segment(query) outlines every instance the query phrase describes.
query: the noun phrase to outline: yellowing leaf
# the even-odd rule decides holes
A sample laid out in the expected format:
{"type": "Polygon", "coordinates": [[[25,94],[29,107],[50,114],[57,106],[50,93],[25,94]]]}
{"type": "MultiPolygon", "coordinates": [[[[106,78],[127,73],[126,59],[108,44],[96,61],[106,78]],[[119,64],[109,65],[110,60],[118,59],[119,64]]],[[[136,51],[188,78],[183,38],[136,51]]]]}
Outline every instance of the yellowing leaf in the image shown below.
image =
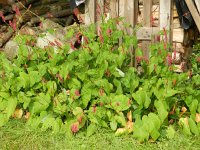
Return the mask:
{"type": "Polygon", "coordinates": [[[185,135],[191,135],[190,129],[188,121],[188,118],[180,118],[179,121],[179,125],[181,126],[182,130],[185,135]]]}
{"type": "Polygon", "coordinates": [[[187,126],[189,126],[188,120],[187,116],[185,119],[184,117],[184,121],[187,126]]]}
{"type": "Polygon", "coordinates": [[[127,128],[118,128],[116,132],[115,133],[116,136],[119,136],[127,133],[128,132],[127,128]]]}
{"type": "Polygon", "coordinates": [[[195,120],[198,124],[200,121],[200,114],[196,114],[196,119],[195,120]]]}
{"type": "Polygon", "coordinates": [[[182,107],[181,111],[184,113],[188,110],[187,109],[186,107],[182,107]]]}
{"type": "Polygon", "coordinates": [[[30,112],[26,112],[25,116],[24,116],[26,120],[27,118],[27,121],[30,117],[30,112]]]}
{"type": "Polygon", "coordinates": [[[15,118],[21,119],[23,114],[23,110],[21,109],[16,109],[13,114],[12,117],[15,118]]]}
{"type": "Polygon", "coordinates": [[[130,121],[128,121],[126,125],[126,129],[128,130],[128,134],[129,133],[133,132],[134,123],[130,121]]]}
{"type": "Polygon", "coordinates": [[[127,113],[127,117],[130,122],[132,122],[132,111],[131,111],[127,113]]]}

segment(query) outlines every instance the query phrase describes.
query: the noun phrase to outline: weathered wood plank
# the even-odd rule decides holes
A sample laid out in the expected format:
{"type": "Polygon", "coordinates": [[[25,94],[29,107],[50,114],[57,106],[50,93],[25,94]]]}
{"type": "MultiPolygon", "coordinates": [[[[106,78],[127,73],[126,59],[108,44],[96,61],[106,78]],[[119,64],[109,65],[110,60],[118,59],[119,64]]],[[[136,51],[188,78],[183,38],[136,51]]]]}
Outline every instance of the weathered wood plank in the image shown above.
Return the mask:
{"type": "MultiPolygon", "coordinates": [[[[143,0],[143,6],[144,4],[143,13],[143,26],[147,27],[151,27],[152,26],[151,22],[152,14],[152,0],[143,0]]],[[[146,40],[148,41],[143,41],[142,44],[142,49],[144,56],[148,58],[149,56],[149,45],[151,44],[151,40],[146,40]]],[[[142,33],[146,34],[147,37],[151,39],[152,35],[152,33],[153,32],[144,32],[142,33]],[[151,33],[151,34],[149,34],[147,33],[151,33]]]]}
{"type": "Polygon", "coordinates": [[[85,4],[85,24],[88,25],[96,22],[96,1],[92,0],[87,0],[85,4]]]}
{"type": "MultiPolygon", "coordinates": [[[[138,0],[119,0],[119,16],[121,17],[125,17],[126,20],[125,21],[129,23],[133,28],[137,22],[138,12],[138,8],[137,10],[138,4],[138,0]]],[[[128,30],[127,30],[129,34],[130,34],[134,31],[129,28],[128,30]]]]}
{"type": "Polygon", "coordinates": [[[110,14],[111,18],[115,18],[116,17],[119,15],[119,0],[110,0],[110,14]]]}
{"type": "Polygon", "coordinates": [[[199,0],[195,0],[195,3],[197,7],[199,13],[200,15],[200,1],[199,0]]]}
{"type": "Polygon", "coordinates": [[[159,27],[143,27],[139,29],[136,33],[136,35],[138,40],[147,41],[151,41],[152,40],[152,36],[155,35],[157,35],[158,34],[160,30],[159,27]]]}
{"type": "Polygon", "coordinates": [[[144,1],[143,4],[144,4],[143,7],[143,17],[144,21],[143,22],[143,26],[150,27],[151,25],[152,10],[152,0],[142,0],[144,1]]]}
{"type": "Polygon", "coordinates": [[[167,39],[166,39],[167,41],[165,42],[170,42],[171,44],[172,40],[172,28],[173,12],[172,14],[173,10],[173,4],[172,0],[160,0],[160,30],[166,29],[165,30],[169,31],[167,35],[167,39]]]}
{"type": "MultiPolygon", "coordinates": [[[[136,33],[137,39],[140,41],[151,41],[154,36],[159,35],[160,29],[159,27],[143,27],[139,29],[138,29],[136,33]]],[[[176,28],[178,29],[173,29],[173,37],[172,41],[178,43],[183,43],[184,34],[184,30],[181,28],[176,28]]]]}
{"type": "Polygon", "coordinates": [[[196,24],[199,31],[200,31],[200,16],[193,2],[194,1],[189,0],[185,0],[188,7],[191,13],[196,24]]]}

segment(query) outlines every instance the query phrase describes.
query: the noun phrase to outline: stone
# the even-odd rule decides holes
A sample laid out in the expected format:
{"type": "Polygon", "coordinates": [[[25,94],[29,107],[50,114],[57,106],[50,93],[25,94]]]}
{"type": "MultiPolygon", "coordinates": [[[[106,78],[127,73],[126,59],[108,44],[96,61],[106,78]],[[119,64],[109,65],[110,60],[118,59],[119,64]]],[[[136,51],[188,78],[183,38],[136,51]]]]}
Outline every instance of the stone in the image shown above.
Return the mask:
{"type": "Polygon", "coordinates": [[[32,28],[28,27],[24,27],[20,29],[19,32],[20,35],[32,35],[32,36],[36,35],[36,33],[32,28]]]}
{"type": "Polygon", "coordinates": [[[12,40],[11,40],[7,42],[5,46],[4,51],[8,59],[11,60],[17,56],[19,47],[17,43],[18,42],[16,42],[12,40]]]}
{"type": "Polygon", "coordinates": [[[57,52],[58,47],[62,47],[64,45],[62,41],[61,41],[57,38],[51,34],[47,32],[45,35],[46,36],[41,37],[40,36],[37,40],[36,46],[43,49],[46,47],[50,47],[48,46],[54,47],[55,52],[57,52]]]}

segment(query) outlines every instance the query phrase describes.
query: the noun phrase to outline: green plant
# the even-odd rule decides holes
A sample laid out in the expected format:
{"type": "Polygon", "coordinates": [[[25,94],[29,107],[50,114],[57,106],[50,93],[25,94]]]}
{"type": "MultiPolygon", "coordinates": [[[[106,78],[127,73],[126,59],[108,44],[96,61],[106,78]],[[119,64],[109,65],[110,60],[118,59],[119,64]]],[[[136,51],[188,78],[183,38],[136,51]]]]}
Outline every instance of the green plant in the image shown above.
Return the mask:
{"type": "MultiPolygon", "coordinates": [[[[27,43],[34,43],[35,38],[19,35],[15,39],[19,44],[18,56],[14,60],[10,61],[2,54],[0,56],[2,60],[0,66],[1,73],[0,100],[0,126],[5,125],[16,110],[22,109],[28,124],[33,128],[39,127],[43,130],[51,129],[55,133],[63,132],[70,136],[76,133],[80,130],[87,130],[88,137],[93,134],[98,126],[112,129],[118,135],[130,133],[141,142],[150,139],[157,140],[160,136],[161,131],[167,129],[166,126],[173,122],[179,122],[183,130],[187,134],[191,133],[199,134],[200,130],[199,119],[195,123],[196,116],[200,111],[200,78],[199,74],[192,75],[187,73],[179,74],[173,72],[174,67],[171,63],[171,54],[167,51],[166,43],[162,42],[151,46],[151,55],[149,60],[144,57],[141,51],[137,46],[137,39],[135,35],[129,35],[117,25],[121,21],[120,17],[101,24],[98,37],[95,33],[95,26],[91,25],[86,29],[81,28],[80,31],[83,37],[84,41],[79,49],[74,48],[70,43],[66,43],[63,47],[58,48],[56,52],[53,47],[49,46],[44,49],[37,48],[36,46],[30,47],[27,43]],[[131,47],[136,50],[136,59],[143,69],[142,73],[138,74],[137,69],[129,66],[132,62],[130,50],[131,47]],[[189,109],[187,111],[180,110],[183,108],[189,109]],[[69,53],[70,49],[74,52],[69,53]],[[189,119],[187,124],[187,116],[189,119]],[[119,46],[119,40],[121,41],[119,46]]],[[[71,29],[66,36],[66,39],[70,39],[74,33],[71,29]]]]}

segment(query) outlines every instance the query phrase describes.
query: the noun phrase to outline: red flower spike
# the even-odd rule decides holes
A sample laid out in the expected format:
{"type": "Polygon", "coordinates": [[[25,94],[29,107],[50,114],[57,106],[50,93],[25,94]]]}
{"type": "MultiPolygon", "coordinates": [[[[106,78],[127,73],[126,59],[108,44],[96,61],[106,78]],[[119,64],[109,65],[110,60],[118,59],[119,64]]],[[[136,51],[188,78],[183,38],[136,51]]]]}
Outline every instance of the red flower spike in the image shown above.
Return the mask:
{"type": "Polygon", "coordinates": [[[88,44],[89,42],[88,38],[85,36],[83,38],[85,43],[88,44]]]}
{"type": "Polygon", "coordinates": [[[56,40],[54,40],[55,44],[59,47],[62,47],[62,44],[56,40]]]}
{"type": "Polygon", "coordinates": [[[0,11],[0,17],[1,17],[3,22],[6,22],[5,17],[3,14],[4,13],[0,11]]]}
{"type": "Polygon", "coordinates": [[[200,57],[197,57],[196,61],[197,59],[197,63],[200,63],[200,57]]]}
{"type": "Polygon", "coordinates": [[[21,14],[19,9],[16,5],[13,9],[13,11],[15,11],[17,16],[21,16],[21,14]]]}
{"type": "Polygon", "coordinates": [[[96,113],[97,109],[96,110],[96,105],[94,105],[93,108],[93,113],[96,113]]]}
{"type": "Polygon", "coordinates": [[[78,119],[79,124],[81,124],[83,120],[83,116],[80,116],[78,119]]]}
{"type": "Polygon", "coordinates": [[[56,74],[56,76],[60,82],[63,82],[63,78],[59,75],[61,74],[56,74]]]}
{"type": "Polygon", "coordinates": [[[167,62],[170,67],[172,64],[172,58],[171,54],[168,54],[167,58],[167,62]]]}
{"type": "Polygon", "coordinates": [[[71,125],[71,129],[72,133],[77,133],[79,130],[79,123],[75,123],[71,125]]]}
{"type": "Polygon", "coordinates": [[[177,81],[176,80],[175,78],[172,82],[173,84],[173,86],[175,86],[177,81]]]}
{"type": "Polygon", "coordinates": [[[9,26],[12,27],[12,22],[13,21],[9,20],[9,26]]]}
{"type": "Polygon", "coordinates": [[[80,96],[80,94],[79,90],[75,90],[75,92],[74,92],[76,96],[80,96]]]}
{"type": "Polygon", "coordinates": [[[12,27],[15,32],[17,29],[17,25],[16,20],[13,20],[13,24],[12,27]]]}
{"type": "Polygon", "coordinates": [[[100,42],[103,43],[104,43],[104,39],[102,35],[100,35],[99,38],[100,38],[100,42]]]}
{"type": "Polygon", "coordinates": [[[176,60],[176,55],[177,53],[175,49],[174,51],[174,55],[173,59],[176,60]]]}
{"type": "Polygon", "coordinates": [[[72,42],[70,42],[70,46],[72,50],[75,50],[75,48],[72,42]]]}
{"type": "Polygon", "coordinates": [[[112,32],[112,31],[109,27],[109,30],[108,28],[106,32],[109,37],[111,36],[112,32]]]}

